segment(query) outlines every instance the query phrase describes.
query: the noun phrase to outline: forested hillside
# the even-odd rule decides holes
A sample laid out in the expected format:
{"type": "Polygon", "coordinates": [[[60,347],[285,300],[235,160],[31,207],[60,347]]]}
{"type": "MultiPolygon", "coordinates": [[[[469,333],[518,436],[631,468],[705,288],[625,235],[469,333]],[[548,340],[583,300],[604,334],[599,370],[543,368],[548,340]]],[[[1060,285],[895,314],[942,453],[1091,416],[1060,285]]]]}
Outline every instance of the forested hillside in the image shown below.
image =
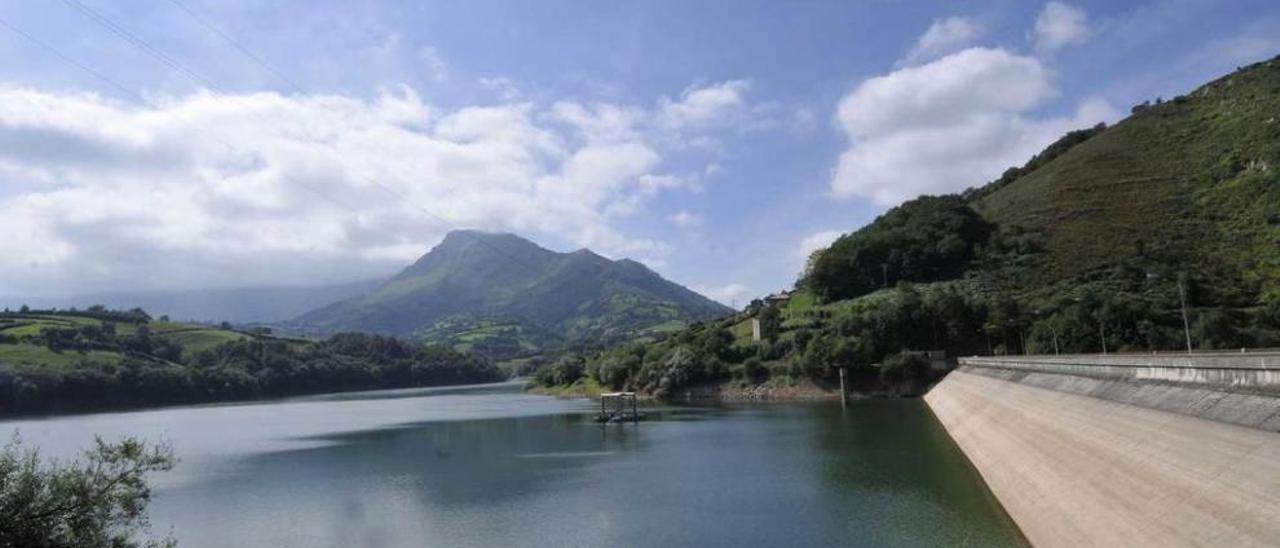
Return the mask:
{"type": "Polygon", "coordinates": [[[1071,132],[1020,167],[1011,168],[997,180],[959,195],[922,197],[906,202],[813,254],[789,304],[779,308],[758,305],[725,320],[695,326],[655,344],[634,345],[555,364],[543,377],[548,383],[584,377],[606,385],[664,393],[701,381],[811,378],[830,382],[842,366],[862,377],[891,381],[928,375],[909,351],[939,348],[949,354],[1174,351],[1280,346],[1280,58],[1248,66],[1186,94],[1136,105],[1131,116],[1118,123],[1071,132]],[[754,316],[767,326],[765,341],[752,342],[748,323],[754,316]]]}
{"type": "Polygon", "coordinates": [[[491,361],[438,346],[423,346],[376,335],[338,334],[321,341],[275,337],[266,330],[242,331],[223,326],[176,323],[164,318],[154,319],[141,310],[115,311],[96,306],[86,310],[22,310],[0,312],[0,413],[230,400],[348,390],[439,385],[497,381],[505,377],[491,361]]]}

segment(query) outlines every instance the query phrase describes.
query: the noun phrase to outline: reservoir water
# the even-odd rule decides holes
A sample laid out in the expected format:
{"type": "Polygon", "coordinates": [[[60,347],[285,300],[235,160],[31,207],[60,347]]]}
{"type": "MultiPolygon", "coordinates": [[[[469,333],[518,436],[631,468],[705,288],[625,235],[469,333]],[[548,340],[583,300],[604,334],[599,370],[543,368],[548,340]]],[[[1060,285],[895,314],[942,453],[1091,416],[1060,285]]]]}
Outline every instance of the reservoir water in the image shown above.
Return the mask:
{"type": "Polygon", "coordinates": [[[98,434],[110,439],[125,435],[171,439],[181,460],[175,470],[152,477],[156,492],[150,509],[153,534],[173,534],[184,547],[624,546],[1021,546],[1025,542],[921,400],[866,400],[842,409],[838,402],[734,405],[654,405],[643,423],[598,425],[591,421],[594,402],[523,394],[518,383],[482,386],[369,392],[262,402],[0,421],[0,435],[18,429],[25,444],[53,457],[72,457],[98,434]]]}

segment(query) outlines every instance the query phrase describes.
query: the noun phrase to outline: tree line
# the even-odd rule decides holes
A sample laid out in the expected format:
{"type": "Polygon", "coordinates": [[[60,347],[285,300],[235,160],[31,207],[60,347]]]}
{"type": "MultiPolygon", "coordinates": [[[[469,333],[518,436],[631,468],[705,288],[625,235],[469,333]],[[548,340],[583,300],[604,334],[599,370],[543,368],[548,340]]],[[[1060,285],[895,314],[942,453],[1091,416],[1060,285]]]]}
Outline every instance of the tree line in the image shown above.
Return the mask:
{"type": "Polygon", "coordinates": [[[498,381],[505,377],[495,364],[482,356],[461,353],[447,347],[420,345],[388,337],[355,333],[338,334],[316,343],[259,337],[226,342],[210,349],[190,352],[177,342],[138,324],[132,333],[120,335],[106,321],[100,325],[43,328],[38,335],[26,336],[15,342],[42,345],[55,352],[81,354],[68,366],[0,364],[0,411],[26,411],[185,403],[282,396],[332,391],[427,386],[498,381]],[[80,352],[101,350],[119,353],[119,360],[102,360],[80,352]]]}

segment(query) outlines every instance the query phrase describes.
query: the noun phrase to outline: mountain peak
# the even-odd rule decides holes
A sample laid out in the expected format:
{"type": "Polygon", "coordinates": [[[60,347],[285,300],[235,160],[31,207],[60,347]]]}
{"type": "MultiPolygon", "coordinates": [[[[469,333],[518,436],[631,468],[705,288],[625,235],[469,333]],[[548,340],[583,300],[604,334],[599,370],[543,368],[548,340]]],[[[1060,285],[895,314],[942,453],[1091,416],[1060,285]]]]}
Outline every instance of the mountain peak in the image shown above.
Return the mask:
{"type": "Polygon", "coordinates": [[[439,245],[459,245],[473,243],[477,241],[486,241],[508,239],[514,239],[528,241],[513,234],[505,232],[492,232],[475,229],[456,229],[448,232],[439,245]]]}
{"type": "MultiPolygon", "coordinates": [[[[553,339],[600,341],[637,335],[655,326],[703,320],[730,312],[725,307],[655,274],[630,260],[613,261],[586,248],[567,253],[552,252],[514,234],[455,229],[422,258],[372,293],[305,314],[299,321],[322,329],[367,331],[398,336],[425,337],[427,333],[441,334],[466,325],[483,332],[465,340],[474,345],[476,338],[508,337],[511,333],[546,333],[553,339]]],[[[515,355],[528,350],[528,340],[513,346],[510,341],[489,348],[490,354],[515,355]]]]}

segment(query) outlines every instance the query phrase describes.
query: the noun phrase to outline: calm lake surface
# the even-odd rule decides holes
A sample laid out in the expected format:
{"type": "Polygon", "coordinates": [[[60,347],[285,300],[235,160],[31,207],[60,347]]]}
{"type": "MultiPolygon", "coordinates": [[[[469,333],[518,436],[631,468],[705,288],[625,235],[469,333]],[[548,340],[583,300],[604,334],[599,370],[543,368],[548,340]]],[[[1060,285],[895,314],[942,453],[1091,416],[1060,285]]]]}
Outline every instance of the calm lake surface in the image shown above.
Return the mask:
{"type": "Polygon", "coordinates": [[[156,492],[151,508],[153,533],[172,533],[184,547],[513,546],[1021,546],[1023,540],[921,400],[861,400],[843,411],[838,403],[815,403],[649,407],[646,423],[598,425],[590,421],[595,403],[523,394],[518,383],[457,388],[381,391],[265,402],[0,421],[0,435],[18,428],[25,443],[50,456],[73,456],[98,433],[110,438],[129,435],[172,440],[181,461],[174,471],[153,476],[156,492]]]}

